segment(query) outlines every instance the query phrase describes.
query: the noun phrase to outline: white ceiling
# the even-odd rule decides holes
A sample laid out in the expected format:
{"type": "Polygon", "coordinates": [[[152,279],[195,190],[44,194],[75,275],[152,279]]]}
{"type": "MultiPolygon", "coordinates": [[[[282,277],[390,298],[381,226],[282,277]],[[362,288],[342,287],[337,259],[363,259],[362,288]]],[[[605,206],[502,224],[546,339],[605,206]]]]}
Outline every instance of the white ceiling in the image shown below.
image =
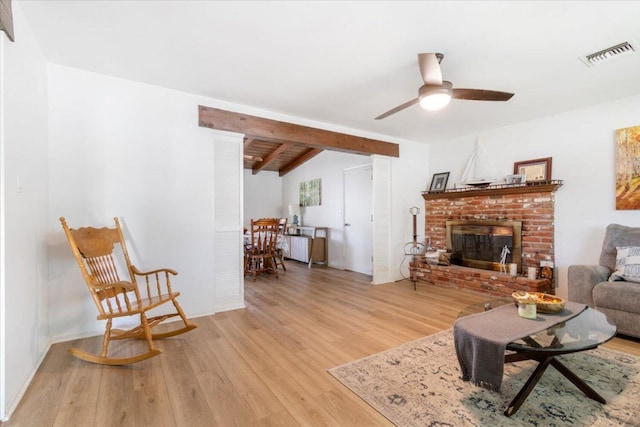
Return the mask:
{"type": "MultiPolygon", "coordinates": [[[[170,1],[14,1],[24,13],[50,62],[166,87],[301,118],[409,140],[435,142],[503,126],[640,93],[640,52],[587,68],[577,57],[634,38],[640,42],[640,1],[588,1],[408,2],[384,1],[326,2],[170,1]],[[515,96],[508,102],[453,101],[444,111],[426,112],[416,105],[378,122],[372,118],[416,96],[421,83],[416,56],[420,52],[441,52],[446,55],[441,65],[444,78],[457,87],[515,92],[515,96]]],[[[19,43],[21,28],[14,29],[19,43]]]]}

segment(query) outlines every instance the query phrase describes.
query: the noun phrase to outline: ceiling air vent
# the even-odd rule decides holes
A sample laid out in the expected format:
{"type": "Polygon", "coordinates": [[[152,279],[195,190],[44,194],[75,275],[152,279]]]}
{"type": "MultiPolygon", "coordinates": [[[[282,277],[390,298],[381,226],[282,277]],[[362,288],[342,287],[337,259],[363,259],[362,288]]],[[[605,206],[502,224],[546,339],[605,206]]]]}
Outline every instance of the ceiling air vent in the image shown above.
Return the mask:
{"type": "Polygon", "coordinates": [[[624,55],[633,53],[639,50],[639,45],[632,39],[616,45],[578,58],[588,66],[592,66],[600,64],[608,60],[624,55]]]}

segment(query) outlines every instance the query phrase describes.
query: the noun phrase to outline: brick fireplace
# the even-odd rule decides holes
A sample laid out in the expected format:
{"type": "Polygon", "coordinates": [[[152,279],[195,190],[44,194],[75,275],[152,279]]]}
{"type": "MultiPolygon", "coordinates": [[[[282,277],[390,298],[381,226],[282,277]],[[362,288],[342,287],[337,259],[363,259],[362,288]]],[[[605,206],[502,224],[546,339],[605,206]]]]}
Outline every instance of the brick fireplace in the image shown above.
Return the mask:
{"type": "Polygon", "coordinates": [[[419,281],[424,281],[440,286],[481,291],[495,295],[508,296],[514,291],[519,290],[554,293],[554,281],[546,278],[531,280],[526,277],[527,266],[539,268],[541,260],[554,262],[554,193],[562,184],[561,180],[542,183],[529,183],[525,185],[493,186],[486,188],[460,189],[437,193],[423,192],[425,203],[425,236],[430,239],[431,246],[436,249],[447,249],[446,222],[463,220],[484,221],[521,221],[521,268],[516,277],[495,271],[455,265],[444,266],[428,264],[421,256],[411,263],[411,274],[419,281]]]}

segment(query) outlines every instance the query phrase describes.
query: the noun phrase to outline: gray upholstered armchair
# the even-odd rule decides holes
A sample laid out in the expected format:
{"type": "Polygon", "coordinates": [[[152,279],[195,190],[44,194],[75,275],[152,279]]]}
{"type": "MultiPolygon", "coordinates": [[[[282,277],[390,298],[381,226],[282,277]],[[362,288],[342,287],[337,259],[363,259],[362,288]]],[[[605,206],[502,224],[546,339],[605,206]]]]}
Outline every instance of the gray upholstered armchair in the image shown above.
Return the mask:
{"type": "Polygon", "coordinates": [[[610,276],[616,269],[617,247],[629,246],[640,247],[640,228],[629,227],[611,223],[607,228],[598,265],[589,266],[583,265],[573,265],[568,267],[568,300],[584,303],[604,313],[616,324],[619,333],[640,338],[640,283],[632,281],[609,281],[610,276]]]}

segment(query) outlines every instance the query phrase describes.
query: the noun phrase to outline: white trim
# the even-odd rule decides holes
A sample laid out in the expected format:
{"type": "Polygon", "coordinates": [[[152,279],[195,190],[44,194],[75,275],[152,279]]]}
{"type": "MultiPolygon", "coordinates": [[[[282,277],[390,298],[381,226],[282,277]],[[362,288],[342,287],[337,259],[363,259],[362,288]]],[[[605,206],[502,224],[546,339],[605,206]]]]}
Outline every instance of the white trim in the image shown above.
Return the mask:
{"type": "Polygon", "coordinates": [[[373,265],[373,284],[381,284],[393,281],[391,273],[391,188],[391,161],[389,157],[377,155],[372,155],[373,166],[372,170],[373,176],[373,256],[374,260],[373,265]]]}
{"type": "Polygon", "coordinates": [[[6,328],[5,330],[6,320],[5,316],[6,310],[5,303],[6,299],[5,294],[5,228],[5,187],[6,183],[4,162],[5,154],[5,121],[4,117],[5,109],[5,85],[4,78],[5,72],[4,68],[5,60],[4,56],[6,39],[5,37],[0,37],[0,421],[5,421],[8,419],[5,405],[6,395],[6,328]]]}

